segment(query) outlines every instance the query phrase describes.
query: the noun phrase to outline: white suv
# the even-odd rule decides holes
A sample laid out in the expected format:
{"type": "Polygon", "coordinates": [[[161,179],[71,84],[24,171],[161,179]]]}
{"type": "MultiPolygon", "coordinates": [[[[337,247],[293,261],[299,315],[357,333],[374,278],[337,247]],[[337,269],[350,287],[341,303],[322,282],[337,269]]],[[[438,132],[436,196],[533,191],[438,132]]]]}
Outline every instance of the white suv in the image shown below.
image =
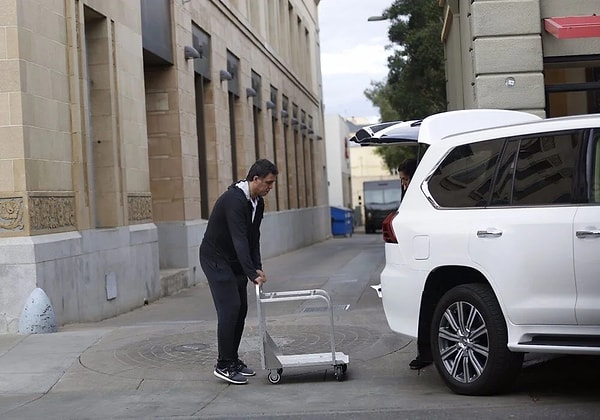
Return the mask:
{"type": "MultiPolygon", "coordinates": [[[[418,132],[418,142],[428,144],[395,217],[386,219],[384,230],[386,264],[381,274],[381,290],[385,314],[392,330],[418,339],[421,358],[431,358],[447,386],[458,394],[483,395],[506,391],[519,373],[525,352],[600,355],[600,114],[542,120],[530,114],[497,110],[470,110],[442,113],[423,119],[418,132]]],[[[407,123],[384,128],[380,133],[369,133],[374,140],[386,139],[385,132],[416,126],[407,123]]],[[[393,139],[401,142],[402,134],[393,139]]]]}

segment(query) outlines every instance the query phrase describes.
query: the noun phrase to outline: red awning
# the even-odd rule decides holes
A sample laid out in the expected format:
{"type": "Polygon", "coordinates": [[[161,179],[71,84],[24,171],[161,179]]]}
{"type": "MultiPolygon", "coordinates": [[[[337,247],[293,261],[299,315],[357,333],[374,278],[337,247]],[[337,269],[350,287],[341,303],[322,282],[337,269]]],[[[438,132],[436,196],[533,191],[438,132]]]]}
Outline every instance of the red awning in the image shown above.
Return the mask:
{"type": "Polygon", "coordinates": [[[544,19],[545,30],[558,39],[596,37],[600,37],[600,16],[594,15],[589,16],[573,16],[548,18],[544,19]]]}

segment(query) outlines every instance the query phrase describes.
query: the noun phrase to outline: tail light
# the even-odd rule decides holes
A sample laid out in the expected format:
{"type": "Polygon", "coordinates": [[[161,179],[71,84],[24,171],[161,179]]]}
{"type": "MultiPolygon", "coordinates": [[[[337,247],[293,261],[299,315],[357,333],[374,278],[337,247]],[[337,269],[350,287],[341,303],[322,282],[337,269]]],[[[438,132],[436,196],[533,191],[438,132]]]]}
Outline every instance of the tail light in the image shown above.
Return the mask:
{"type": "Polygon", "coordinates": [[[384,242],[389,243],[398,243],[393,229],[392,222],[398,213],[399,212],[395,211],[386,216],[382,224],[382,230],[383,238],[384,242]]]}

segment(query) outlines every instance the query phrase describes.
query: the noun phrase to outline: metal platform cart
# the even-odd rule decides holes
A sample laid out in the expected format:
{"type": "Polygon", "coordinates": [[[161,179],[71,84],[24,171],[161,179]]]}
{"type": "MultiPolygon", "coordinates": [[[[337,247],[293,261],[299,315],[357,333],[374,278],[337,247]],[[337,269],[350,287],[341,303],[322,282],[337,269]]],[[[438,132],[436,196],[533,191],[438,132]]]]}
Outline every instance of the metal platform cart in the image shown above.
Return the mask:
{"type": "Polygon", "coordinates": [[[341,352],[335,352],[333,307],[329,294],[324,290],[319,289],[277,292],[263,292],[261,286],[256,285],[257,313],[261,346],[261,360],[263,369],[269,370],[268,379],[272,384],[277,384],[280,380],[284,368],[328,365],[333,366],[335,376],[338,381],[343,381],[349,360],[349,356],[341,352]],[[330,321],[330,339],[331,351],[323,353],[284,355],[267,331],[264,311],[262,305],[266,303],[277,302],[307,300],[315,299],[323,299],[327,303],[330,321]]]}

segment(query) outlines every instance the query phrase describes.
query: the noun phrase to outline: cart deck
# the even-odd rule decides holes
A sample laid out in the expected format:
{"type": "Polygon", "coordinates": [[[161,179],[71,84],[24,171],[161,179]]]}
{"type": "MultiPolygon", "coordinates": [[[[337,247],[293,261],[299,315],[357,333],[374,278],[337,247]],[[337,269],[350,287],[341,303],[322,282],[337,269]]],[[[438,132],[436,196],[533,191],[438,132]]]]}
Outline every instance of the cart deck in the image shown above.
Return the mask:
{"type": "Polygon", "coordinates": [[[275,384],[279,382],[284,368],[328,365],[333,366],[336,379],[342,382],[349,362],[349,356],[335,350],[333,309],[330,296],[325,290],[319,289],[276,292],[263,292],[261,286],[257,285],[256,290],[257,311],[261,348],[261,358],[262,368],[269,371],[268,378],[271,383],[275,384]],[[273,340],[267,330],[265,316],[262,306],[267,303],[276,302],[308,300],[321,299],[326,301],[328,307],[330,326],[329,324],[331,352],[287,355],[282,354],[281,350],[273,340]]]}

